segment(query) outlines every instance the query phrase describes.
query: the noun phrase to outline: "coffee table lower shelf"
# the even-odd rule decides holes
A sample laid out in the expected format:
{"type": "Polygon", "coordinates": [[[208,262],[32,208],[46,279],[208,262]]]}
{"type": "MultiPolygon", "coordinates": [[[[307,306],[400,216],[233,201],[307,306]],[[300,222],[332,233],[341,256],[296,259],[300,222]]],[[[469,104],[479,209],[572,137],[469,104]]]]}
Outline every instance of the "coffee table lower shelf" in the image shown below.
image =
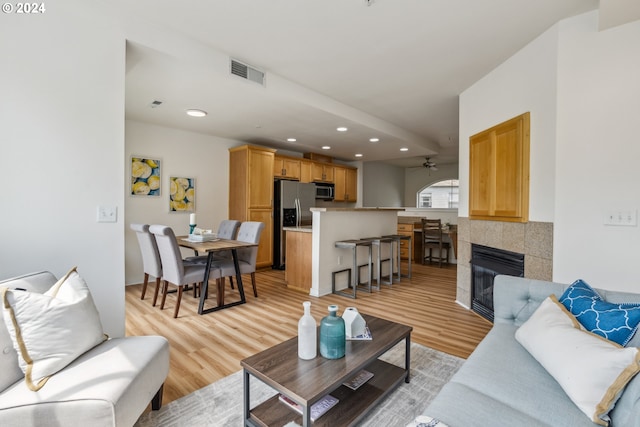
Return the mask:
{"type": "MultiPolygon", "coordinates": [[[[314,426],[350,426],[361,420],[367,412],[389,393],[404,381],[408,381],[408,374],[406,370],[395,365],[376,359],[364,368],[375,375],[355,391],[343,385],[328,393],[340,400],[337,405],[329,410],[313,423],[314,426]]],[[[263,427],[284,425],[292,421],[302,425],[302,416],[280,401],[276,395],[251,410],[250,420],[254,425],[263,427]]]]}

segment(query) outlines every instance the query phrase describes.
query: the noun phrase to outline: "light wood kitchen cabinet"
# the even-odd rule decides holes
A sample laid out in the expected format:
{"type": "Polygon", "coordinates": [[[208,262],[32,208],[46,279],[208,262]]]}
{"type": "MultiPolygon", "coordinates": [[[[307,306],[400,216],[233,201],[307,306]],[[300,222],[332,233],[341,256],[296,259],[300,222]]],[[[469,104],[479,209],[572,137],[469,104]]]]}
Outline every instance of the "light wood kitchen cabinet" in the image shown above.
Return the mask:
{"type": "Polygon", "coordinates": [[[335,166],[334,169],[334,180],[335,186],[334,190],[335,194],[334,201],[357,202],[357,169],[335,166]]]}
{"type": "Polygon", "coordinates": [[[409,252],[409,244],[414,244],[414,248],[412,248],[412,254],[416,254],[415,249],[414,223],[399,223],[397,229],[397,234],[411,237],[413,239],[410,241],[404,240],[400,240],[400,255],[402,260],[407,260],[409,252]]]}
{"type": "Polygon", "coordinates": [[[348,168],[346,171],[346,182],[345,186],[346,190],[346,200],[349,202],[357,202],[357,169],[348,168]]]}
{"type": "Polygon", "coordinates": [[[470,219],[474,219],[517,222],[527,222],[529,206],[529,154],[530,114],[526,113],[470,137],[469,190],[469,209],[470,219]]]}
{"type": "Polygon", "coordinates": [[[300,163],[300,182],[304,183],[308,183],[312,182],[312,164],[313,162],[305,160],[301,160],[300,163]]]}
{"type": "Polygon", "coordinates": [[[312,169],[312,181],[316,181],[334,183],[334,166],[332,165],[314,162],[311,167],[312,169]]]}
{"type": "Polygon", "coordinates": [[[308,232],[286,231],[286,257],[285,280],[287,284],[287,288],[298,290],[308,293],[312,286],[312,233],[308,232]]]}
{"type": "Polygon", "coordinates": [[[273,238],[273,189],[274,149],[246,145],[229,149],[230,153],[229,174],[229,218],[241,221],[258,221],[263,222],[265,226],[261,234],[256,266],[261,267],[272,266],[273,256],[272,242],[273,238]]]}
{"type": "Polygon", "coordinates": [[[297,159],[287,158],[288,157],[274,156],[274,164],[273,173],[274,177],[295,180],[299,180],[301,171],[301,161],[297,159]]]}

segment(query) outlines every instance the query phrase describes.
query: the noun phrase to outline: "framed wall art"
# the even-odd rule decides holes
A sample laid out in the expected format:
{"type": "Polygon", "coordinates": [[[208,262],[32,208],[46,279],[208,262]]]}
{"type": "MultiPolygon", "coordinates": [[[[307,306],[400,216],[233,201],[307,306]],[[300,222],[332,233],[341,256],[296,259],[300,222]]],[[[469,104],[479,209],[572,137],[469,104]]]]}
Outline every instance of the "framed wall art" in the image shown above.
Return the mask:
{"type": "Polygon", "coordinates": [[[142,156],[131,156],[131,195],[136,196],[146,196],[159,197],[161,193],[161,160],[142,156]]]}
{"type": "Polygon", "coordinates": [[[195,212],[195,178],[181,177],[170,177],[169,184],[169,207],[170,212],[195,212]]]}

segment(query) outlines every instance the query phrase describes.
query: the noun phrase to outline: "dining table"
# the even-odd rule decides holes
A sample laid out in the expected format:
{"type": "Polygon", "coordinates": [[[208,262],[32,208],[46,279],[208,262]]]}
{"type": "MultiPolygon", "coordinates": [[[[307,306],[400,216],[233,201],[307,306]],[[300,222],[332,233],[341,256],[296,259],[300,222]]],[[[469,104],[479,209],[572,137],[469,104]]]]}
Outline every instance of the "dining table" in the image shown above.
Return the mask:
{"type": "Polygon", "coordinates": [[[198,314],[205,314],[246,303],[246,299],[243,286],[242,277],[240,271],[237,253],[237,249],[254,247],[259,244],[254,243],[225,239],[216,239],[205,241],[201,241],[195,240],[189,236],[177,236],[176,238],[179,246],[194,250],[197,255],[207,253],[207,259],[202,288],[200,294],[200,298],[198,310],[198,314]],[[231,252],[236,274],[236,279],[240,300],[231,302],[225,303],[224,298],[224,283],[220,279],[217,291],[216,306],[210,307],[205,309],[204,307],[208,292],[208,284],[211,268],[213,263],[214,253],[224,251],[229,251],[231,252]]]}
{"type": "MultiPolygon", "coordinates": [[[[422,222],[415,222],[413,230],[414,234],[420,234],[414,236],[414,241],[416,242],[414,246],[414,262],[418,263],[422,263],[422,260],[420,258],[422,255],[422,222]]],[[[455,259],[457,259],[458,243],[458,233],[457,226],[446,226],[442,227],[442,232],[444,236],[448,237],[451,242],[452,247],[455,259]]]]}

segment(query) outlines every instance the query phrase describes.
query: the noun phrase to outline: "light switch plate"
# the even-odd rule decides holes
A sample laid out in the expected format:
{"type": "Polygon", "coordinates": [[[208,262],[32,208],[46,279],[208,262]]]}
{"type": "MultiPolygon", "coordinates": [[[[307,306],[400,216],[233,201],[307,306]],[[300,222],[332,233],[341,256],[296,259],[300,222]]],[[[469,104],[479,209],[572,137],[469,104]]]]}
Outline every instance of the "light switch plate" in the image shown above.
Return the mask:
{"type": "Polygon", "coordinates": [[[97,222],[117,222],[117,206],[98,206],[97,211],[97,222]]]}
{"type": "Polygon", "coordinates": [[[625,226],[637,226],[637,210],[614,210],[610,211],[607,211],[604,217],[604,225],[625,226]]]}

